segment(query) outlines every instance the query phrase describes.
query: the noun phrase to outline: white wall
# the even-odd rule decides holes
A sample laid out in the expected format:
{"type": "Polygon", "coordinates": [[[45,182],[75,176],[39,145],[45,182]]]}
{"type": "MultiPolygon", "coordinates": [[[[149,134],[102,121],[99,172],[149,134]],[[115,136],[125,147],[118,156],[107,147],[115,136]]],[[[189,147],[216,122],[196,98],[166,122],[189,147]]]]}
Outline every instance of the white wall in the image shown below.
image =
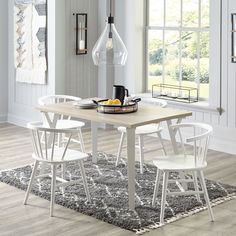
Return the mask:
{"type": "Polygon", "coordinates": [[[84,98],[88,97],[97,96],[98,90],[98,81],[97,77],[98,69],[93,63],[91,53],[98,36],[98,0],[66,0],[65,10],[66,24],[65,37],[66,58],[65,62],[66,66],[66,70],[65,83],[66,93],[71,95],[78,96],[84,98]],[[75,55],[75,35],[76,19],[73,13],[88,13],[88,54],[84,55],[75,55]]]}
{"type": "Polygon", "coordinates": [[[116,14],[115,20],[116,20],[115,24],[127,48],[128,52],[128,56],[126,65],[124,67],[116,68],[115,78],[115,82],[123,84],[129,89],[130,93],[139,92],[143,92],[144,74],[145,65],[143,64],[145,58],[144,49],[145,45],[144,40],[144,6],[145,8],[144,0],[115,0],[115,16],[116,14]]]}
{"type": "Polygon", "coordinates": [[[7,71],[8,65],[8,53],[7,49],[8,41],[8,12],[7,1],[3,0],[0,0],[0,14],[1,18],[0,23],[1,34],[0,41],[0,69],[1,73],[0,78],[0,96],[1,94],[0,103],[0,122],[8,120],[7,119],[7,115],[8,105],[7,100],[8,102],[8,90],[7,92],[8,84],[8,69],[7,71]]]}
{"type": "MultiPolygon", "coordinates": [[[[123,84],[115,82],[115,67],[111,66],[102,65],[98,67],[98,82],[99,80],[98,87],[98,97],[103,98],[110,98],[112,97],[112,93],[113,85],[116,84],[123,84]]],[[[107,17],[110,13],[109,8],[109,4],[108,0],[100,0],[98,6],[98,35],[96,41],[102,33],[105,28],[107,17]]],[[[114,0],[113,1],[113,9],[112,9],[114,12],[114,0]]]]}

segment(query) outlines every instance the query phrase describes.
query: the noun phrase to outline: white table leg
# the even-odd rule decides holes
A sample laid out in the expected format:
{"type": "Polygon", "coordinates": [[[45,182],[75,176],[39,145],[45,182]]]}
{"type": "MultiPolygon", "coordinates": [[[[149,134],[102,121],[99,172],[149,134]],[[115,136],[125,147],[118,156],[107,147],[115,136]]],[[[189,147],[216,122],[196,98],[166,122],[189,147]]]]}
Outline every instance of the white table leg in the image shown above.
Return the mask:
{"type": "Polygon", "coordinates": [[[97,122],[91,121],[91,126],[92,142],[92,159],[93,163],[97,163],[97,129],[98,125],[97,122]]]}
{"type": "Polygon", "coordinates": [[[129,209],[134,210],[135,206],[135,128],[127,128],[126,133],[127,131],[127,151],[128,169],[128,187],[129,205],[129,209]]]}

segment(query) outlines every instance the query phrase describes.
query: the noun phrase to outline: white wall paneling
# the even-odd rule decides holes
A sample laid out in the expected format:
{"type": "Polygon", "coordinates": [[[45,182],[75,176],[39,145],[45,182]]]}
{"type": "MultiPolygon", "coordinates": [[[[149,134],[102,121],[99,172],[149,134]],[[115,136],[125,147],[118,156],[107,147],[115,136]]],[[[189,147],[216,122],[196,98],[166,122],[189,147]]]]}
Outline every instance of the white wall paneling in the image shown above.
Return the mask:
{"type": "Polygon", "coordinates": [[[55,42],[55,47],[54,45],[55,53],[55,78],[55,83],[54,81],[55,87],[55,93],[58,94],[63,94],[65,93],[66,65],[67,62],[66,57],[66,27],[67,29],[66,20],[66,0],[55,0],[55,30],[53,33],[54,38],[53,42],[55,42]]]}
{"type": "Polygon", "coordinates": [[[124,67],[116,68],[115,81],[125,85],[129,89],[131,93],[143,92],[144,74],[144,63],[145,59],[144,48],[144,14],[145,0],[116,0],[115,11],[115,23],[120,34],[127,48],[128,52],[128,56],[126,65],[124,67]]]}
{"type": "Polygon", "coordinates": [[[97,96],[98,92],[98,85],[97,72],[98,68],[93,64],[91,53],[98,36],[98,1],[94,0],[66,0],[66,7],[65,5],[66,13],[65,12],[66,20],[66,36],[65,40],[66,56],[65,65],[66,63],[66,70],[65,83],[66,93],[71,95],[78,96],[84,98],[88,97],[97,96]],[[76,26],[75,17],[72,13],[88,13],[88,54],[84,55],[75,55],[75,27],[76,26]]]}
{"type": "Polygon", "coordinates": [[[8,5],[7,1],[2,0],[1,2],[0,0],[0,13],[1,17],[0,26],[1,30],[0,45],[0,69],[1,73],[0,80],[0,97],[1,95],[0,102],[0,122],[6,121],[7,120],[8,100],[8,90],[7,92],[8,84],[8,69],[7,71],[8,65],[8,53],[7,49],[8,41],[8,5]]]}
{"type": "MultiPolygon", "coordinates": [[[[115,82],[115,68],[111,66],[107,67],[104,65],[98,67],[98,97],[103,98],[111,98],[112,96],[112,88],[114,84],[123,84],[115,82]]],[[[109,0],[100,0],[98,6],[98,35],[96,40],[95,41],[99,38],[105,27],[106,22],[107,20],[107,16],[109,13],[109,0]]],[[[113,11],[115,7],[115,1],[113,1],[113,11]]],[[[115,26],[116,24],[116,17],[114,14],[115,18],[115,26]]]]}
{"type": "Polygon", "coordinates": [[[227,73],[228,71],[228,83],[227,94],[226,94],[228,101],[228,126],[232,128],[235,128],[236,126],[236,65],[235,63],[231,63],[231,32],[230,34],[231,26],[231,13],[236,13],[236,1],[234,0],[229,0],[228,7],[228,16],[227,14],[228,28],[229,28],[227,33],[228,37],[228,46],[227,50],[228,54],[227,60],[228,58],[228,65],[227,63],[228,68],[227,73]]]}

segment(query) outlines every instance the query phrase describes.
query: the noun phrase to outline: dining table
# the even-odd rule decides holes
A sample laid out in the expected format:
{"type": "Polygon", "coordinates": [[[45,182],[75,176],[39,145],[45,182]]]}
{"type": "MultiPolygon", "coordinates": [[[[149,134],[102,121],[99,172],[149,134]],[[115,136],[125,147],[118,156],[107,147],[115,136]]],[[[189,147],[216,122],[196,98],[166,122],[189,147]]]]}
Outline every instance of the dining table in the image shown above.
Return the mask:
{"type": "MultiPolygon", "coordinates": [[[[110,114],[97,112],[97,108],[89,109],[84,109],[74,105],[73,102],[66,102],[62,103],[50,104],[41,106],[37,106],[36,109],[43,113],[48,123],[51,128],[55,128],[57,120],[60,119],[61,115],[79,119],[86,120],[91,122],[92,146],[92,161],[96,164],[98,156],[97,149],[97,143],[98,129],[99,123],[103,123],[112,125],[117,126],[122,126],[126,128],[127,142],[127,155],[128,189],[128,205],[130,210],[135,210],[135,138],[135,131],[136,127],[153,123],[167,122],[168,131],[173,148],[174,154],[178,153],[176,138],[176,132],[169,127],[174,123],[180,123],[182,119],[192,115],[192,112],[188,111],[171,108],[164,108],[150,104],[140,102],[138,106],[138,110],[132,113],[118,114],[110,114]]],[[[96,98],[90,98],[94,99],[100,100],[96,98]]]]}

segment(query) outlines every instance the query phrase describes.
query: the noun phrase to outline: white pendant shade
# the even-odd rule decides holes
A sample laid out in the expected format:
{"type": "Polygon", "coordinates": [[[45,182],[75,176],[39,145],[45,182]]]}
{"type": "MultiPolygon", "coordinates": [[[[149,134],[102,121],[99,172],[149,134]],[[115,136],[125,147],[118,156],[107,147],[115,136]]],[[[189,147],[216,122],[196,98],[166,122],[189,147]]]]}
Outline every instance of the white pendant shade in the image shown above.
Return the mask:
{"type": "Polygon", "coordinates": [[[93,60],[95,65],[104,65],[102,64],[109,65],[120,66],[124,66],[126,62],[128,53],[126,48],[117,31],[114,24],[112,23],[107,23],[105,28],[103,32],[93,48],[92,53],[93,60]]]}

